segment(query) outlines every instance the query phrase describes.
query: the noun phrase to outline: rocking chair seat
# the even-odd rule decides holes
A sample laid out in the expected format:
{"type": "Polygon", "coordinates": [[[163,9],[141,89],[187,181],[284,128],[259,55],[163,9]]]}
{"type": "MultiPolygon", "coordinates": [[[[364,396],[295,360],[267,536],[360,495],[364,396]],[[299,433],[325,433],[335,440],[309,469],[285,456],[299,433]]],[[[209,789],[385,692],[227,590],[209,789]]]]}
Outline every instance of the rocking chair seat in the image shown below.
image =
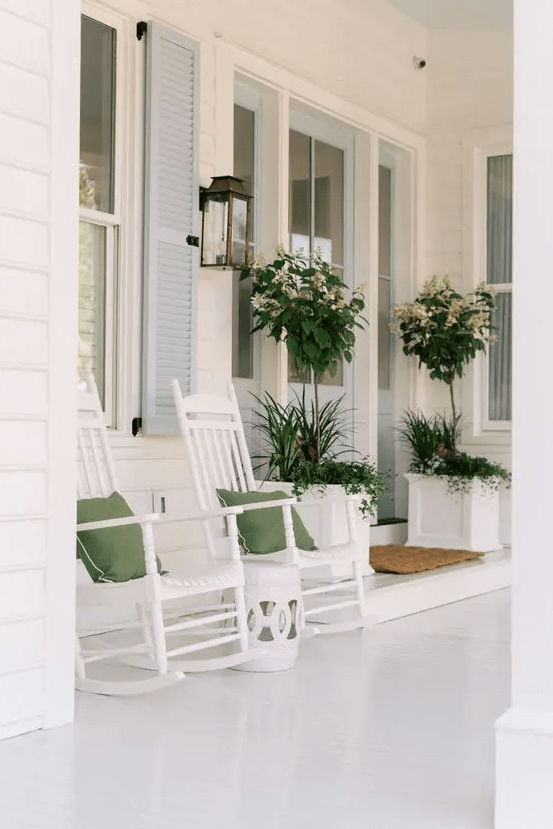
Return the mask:
{"type": "Polygon", "coordinates": [[[224,588],[233,587],[241,584],[242,577],[242,567],[240,562],[231,562],[212,566],[207,563],[203,564],[193,565],[181,574],[177,570],[160,577],[161,588],[191,588],[196,593],[198,589],[212,590],[220,590],[224,588]]]}
{"type": "MultiPolygon", "coordinates": [[[[352,552],[350,544],[343,544],[314,551],[298,550],[297,562],[302,567],[315,567],[320,565],[352,560],[352,552]]],[[[283,564],[288,563],[286,550],[261,556],[248,554],[241,556],[244,562],[262,559],[265,561],[272,561],[283,564]]]]}

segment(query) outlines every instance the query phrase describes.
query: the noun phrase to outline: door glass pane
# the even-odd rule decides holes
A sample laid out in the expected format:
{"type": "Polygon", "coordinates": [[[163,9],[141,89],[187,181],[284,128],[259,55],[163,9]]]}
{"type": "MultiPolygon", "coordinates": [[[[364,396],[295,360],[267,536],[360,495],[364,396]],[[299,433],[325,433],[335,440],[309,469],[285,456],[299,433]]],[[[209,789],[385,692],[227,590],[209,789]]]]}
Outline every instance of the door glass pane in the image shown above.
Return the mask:
{"type": "Polygon", "coordinates": [[[246,192],[250,195],[254,196],[255,152],[255,112],[235,104],[234,111],[234,175],[243,180],[246,192]]]}
{"type": "Polygon", "coordinates": [[[497,307],[492,316],[492,323],[497,329],[493,332],[497,339],[489,345],[489,420],[511,420],[512,361],[511,356],[511,331],[512,309],[512,292],[500,292],[496,298],[497,307]]]}
{"type": "Polygon", "coordinates": [[[105,333],[106,241],[106,228],[101,226],[81,221],[79,229],[79,342],[78,369],[81,379],[89,370],[94,374],[102,402],[104,405],[105,381],[105,333]]]}
{"type": "Polygon", "coordinates": [[[313,249],[320,248],[322,256],[326,261],[339,265],[343,265],[344,191],[344,154],[343,150],[315,140],[314,146],[315,171],[314,194],[314,234],[313,249]]]}
{"type": "Polygon", "coordinates": [[[392,270],[392,223],[391,200],[392,170],[381,165],[379,168],[379,242],[378,251],[379,261],[378,272],[380,276],[391,276],[392,270]]]}
{"type": "Polygon", "coordinates": [[[298,383],[302,384],[310,382],[311,375],[310,370],[301,371],[296,367],[295,361],[289,351],[288,353],[288,379],[290,383],[298,383]]]}
{"type": "Polygon", "coordinates": [[[251,379],[253,378],[253,352],[252,345],[253,339],[251,332],[253,327],[252,310],[250,299],[251,285],[251,277],[243,281],[239,281],[239,272],[235,272],[233,287],[233,338],[232,371],[233,377],[251,379]]]}
{"type": "Polygon", "coordinates": [[[390,280],[380,277],[378,281],[378,386],[379,390],[389,390],[391,386],[390,332],[389,328],[390,316],[390,280]]]}
{"type": "Polygon", "coordinates": [[[110,213],[114,213],[114,155],[116,30],[90,18],[81,16],[81,94],[80,101],[80,206],[110,213]]]}
{"type": "Polygon", "coordinates": [[[343,361],[340,362],[337,368],[334,372],[326,371],[322,376],[320,381],[321,385],[330,386],[336,386],[338,387],[343,385],[343,361]]]}
{"type": "MultiPolygon", "coordinates": [[[[338,387],[343,386],[344,381],[343,376],[343,360],[340,361],[334,372],[327,370],[322,376],[320,380],[321,385],[338,387]]],[[[332,269],[338,274],[343,282],[344,276],[342,269],[338,268],[332,269]]]]}
{"type": "Polygon", "coordinates": [[[289,193],[290,235],[290,250],[295,251],[303,248],[306,252],[310,251],[311,237],[311,188],[310,137],[290,129],[289,140],[289,183],[290,189],[289,193]]]}
{"type": "Polygon", "coordinates": [[[512,155],[502,155],[488,158],[487,183],[487,282],[494,284],[508,283],[512,282],[512,200],[513,170],[512,155]]]}
{"type": "MultiPolygon", "coordinates": [[[[251,279],[240,282],[239,278],[240,274],[237,270],[233,276],[233,336],[232,373],[235,378],[253,379],[253,346],[254,340],[250,332],[253,327],[253,318],[250,300],[251,279]]],[[[254,196],[255,164],[255,112],[235,104],[234,111],[234,175],[243,180],[246,192],[254,196]]],[[[250,249],[253,249],[254,232],[250,241],[250,249]]]]}

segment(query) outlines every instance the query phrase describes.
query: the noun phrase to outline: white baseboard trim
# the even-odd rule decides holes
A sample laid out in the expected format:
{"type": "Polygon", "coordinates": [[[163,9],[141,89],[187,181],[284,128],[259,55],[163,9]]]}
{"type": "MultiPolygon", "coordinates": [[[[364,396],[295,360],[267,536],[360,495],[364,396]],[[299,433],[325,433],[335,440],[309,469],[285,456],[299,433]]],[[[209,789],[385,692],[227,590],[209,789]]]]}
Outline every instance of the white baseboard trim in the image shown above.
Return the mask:
{"type": "Polygon", "coordinates": [[[43,728],[43,716],[38,716],[1,725],[0,726],[0,740],[6,739],[17,736],[43,728]]]}

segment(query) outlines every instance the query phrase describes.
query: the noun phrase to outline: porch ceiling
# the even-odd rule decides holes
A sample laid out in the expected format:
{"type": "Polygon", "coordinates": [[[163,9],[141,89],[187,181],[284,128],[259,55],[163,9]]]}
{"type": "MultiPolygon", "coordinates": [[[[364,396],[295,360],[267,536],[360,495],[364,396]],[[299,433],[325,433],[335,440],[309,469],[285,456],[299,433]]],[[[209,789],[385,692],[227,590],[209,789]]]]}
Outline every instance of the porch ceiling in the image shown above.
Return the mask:
{"type": "Polygon", "coordinates": [[[512,30],[513,0],[385,0],[390,4],[419,23],[430,29],[448,29],[489,31],[498,30],[512,30]]]}

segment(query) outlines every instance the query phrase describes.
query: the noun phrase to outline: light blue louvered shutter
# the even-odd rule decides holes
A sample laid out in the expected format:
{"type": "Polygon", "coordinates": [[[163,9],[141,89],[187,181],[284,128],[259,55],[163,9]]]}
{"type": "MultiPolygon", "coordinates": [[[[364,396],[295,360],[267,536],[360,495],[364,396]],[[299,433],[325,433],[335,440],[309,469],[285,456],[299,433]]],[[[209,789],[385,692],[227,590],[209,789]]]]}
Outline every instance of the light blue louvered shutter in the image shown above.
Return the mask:
{"type": "Polygon", "coordinates": [[[177,376],[184,394],[195,390],[196,358],[196,290],[197,248],[187,245],[186,236],[197,234],[199,188],[197,170],[198,94],[199,49],[197,44],[178,33],[153,22],[147,22],[147,45],[144,243],[142,426],[144,434],[176,434],[178,430],[170,380],[177,376]]]}

